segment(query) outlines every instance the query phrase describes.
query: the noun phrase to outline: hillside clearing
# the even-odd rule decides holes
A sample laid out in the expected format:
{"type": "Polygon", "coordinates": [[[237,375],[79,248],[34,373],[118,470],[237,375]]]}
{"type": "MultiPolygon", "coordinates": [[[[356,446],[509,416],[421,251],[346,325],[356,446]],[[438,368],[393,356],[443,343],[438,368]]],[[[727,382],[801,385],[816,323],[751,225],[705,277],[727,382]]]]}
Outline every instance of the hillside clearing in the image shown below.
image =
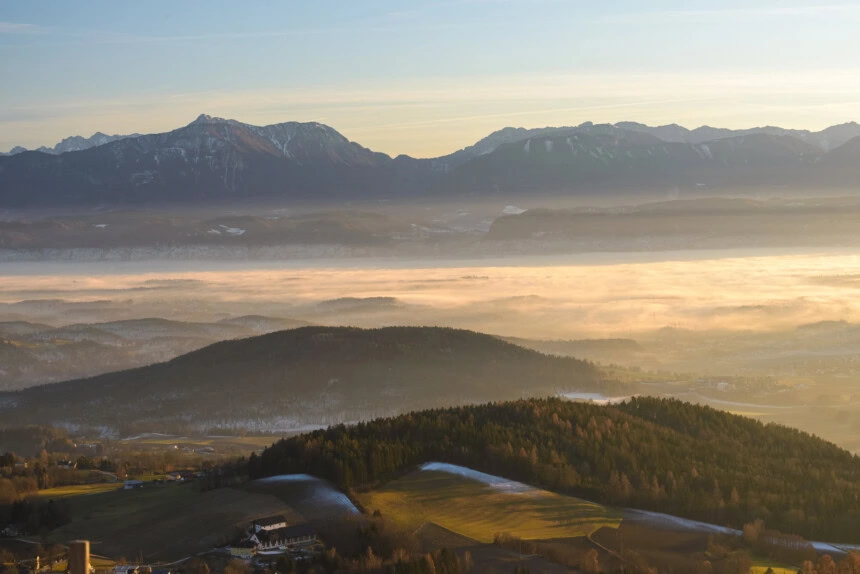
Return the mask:
{"type": "Polygon", "coordinates": [[[121,481],[111,482],[61,486],[37,491],[33,496],[42,499],[50,499],[67,498],[97,494],[114,491],[123,488],[124,483],[121,481]]]}
{"type": "Polygon", "coordinates": [[[358,495],[360,502],[370,511],[379,510],[383,516],[412,529],[418,529],[429,521],[457,534],[482,542],[492,542],[497,533],[506,533],[524,539],[549,539],[587,536],[602,527],[616,528],[621,522],[621,512],[594,503],[537,489],[511,481],[501,481],[497,484],[488,484],[464,473],[456,473],[438,469],[429,464],[425,468],[393,481],[378,489],[358,495]]]}

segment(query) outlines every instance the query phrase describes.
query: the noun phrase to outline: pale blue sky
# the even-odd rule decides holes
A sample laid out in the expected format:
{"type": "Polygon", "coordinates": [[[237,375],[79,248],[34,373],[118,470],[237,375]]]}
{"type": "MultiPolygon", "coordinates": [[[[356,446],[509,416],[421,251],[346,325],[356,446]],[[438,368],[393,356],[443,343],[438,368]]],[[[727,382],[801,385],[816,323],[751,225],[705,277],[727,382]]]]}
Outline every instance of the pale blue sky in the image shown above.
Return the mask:
{"type": "Polygon", "coordinates": [[[3,0],[0,11],[0,151],[18,144],[33,148],[75,134],[165,131],[186,123],[202,112],[259,124],[292,120],[325,122],[362,144],[392,154],[433,155],[450,152],[508,124],[528,127],[630,119],[651,123],[677,122],[692,127],[706,123],[732,127],[772,124],[813,129],[860,118],[860,2],[758,1],[736,2],[672,1],[460,0],[146,1],[3,0]]]}

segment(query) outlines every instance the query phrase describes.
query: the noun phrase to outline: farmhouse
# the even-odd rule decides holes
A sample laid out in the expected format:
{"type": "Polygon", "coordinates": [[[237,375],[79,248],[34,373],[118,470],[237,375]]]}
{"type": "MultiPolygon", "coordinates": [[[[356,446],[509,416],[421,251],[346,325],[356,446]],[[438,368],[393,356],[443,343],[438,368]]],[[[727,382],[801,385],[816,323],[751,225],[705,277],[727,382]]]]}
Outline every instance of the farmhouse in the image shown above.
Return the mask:
{"type": "Polygon", "coordinates": [[[200,474],[196,472],[189,470],[179,470],[170,472],[165,475],[166,480],[181,482],[196,479],[200,474]]]}
{"type": "Polygon", "coordinates": [[[274,515],[253,521],[252,526],[253,532],[268,531],[285,528],[287,524],[286,518],[282,515],[274,515]]]}
{"type": "Polygon", "coordinates": [[[269,551],[277,549],[285,550],[312,545],[316,542],[316,533],[310,525],[306,523],[292,526],[275,529],[258,531],[250,536],[248,540],[256,545],[256,551],[269,551]]]}

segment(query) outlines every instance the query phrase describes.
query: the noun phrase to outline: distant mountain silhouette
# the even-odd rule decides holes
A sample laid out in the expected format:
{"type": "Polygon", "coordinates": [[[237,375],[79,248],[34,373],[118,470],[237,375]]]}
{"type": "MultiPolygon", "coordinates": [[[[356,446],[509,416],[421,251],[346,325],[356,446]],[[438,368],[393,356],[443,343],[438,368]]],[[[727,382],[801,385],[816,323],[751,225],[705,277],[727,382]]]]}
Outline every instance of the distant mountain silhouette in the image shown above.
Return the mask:
{"type": "Polygon", "coordinates": [[[635,123],[532,129],[504,128],[464,149],[440,158],[421,159],[377,153],[349,140],[330,127],[317,123],[282,123],[263,127],[202,115],[191,124],[170,132],[152,135],[72,137],[47,152],[27,151],[0,157],[0,206],[76,206],[160,202],[190,202],[257,197],[317,200],[411,197],[429,194],[546,193],[563,195],[597,191],[653,189],[699,191],[704,187],[715,193],[745,187],[780,189],[852,188],[860,172],[860,150],[854,140],[860,136],[860,125],[851,122],[816,132],[767,127],[739,131],[705,127],[690,130],[676,125],[653,127],[635,123]]]}

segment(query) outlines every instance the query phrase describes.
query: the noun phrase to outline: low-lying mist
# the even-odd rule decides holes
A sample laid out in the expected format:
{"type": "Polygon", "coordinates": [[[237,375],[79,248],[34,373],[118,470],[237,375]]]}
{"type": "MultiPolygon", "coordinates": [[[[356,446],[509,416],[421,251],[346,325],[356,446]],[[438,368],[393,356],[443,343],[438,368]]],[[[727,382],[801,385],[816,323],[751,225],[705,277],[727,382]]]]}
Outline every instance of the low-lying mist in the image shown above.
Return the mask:
{"type": "Polygon", "coordinates": [[[702,331],[715,330],[772,331],[824,320],[856,320],[860,315],[860,300],[857,296],[860,257],[836,251],[800,254],[737,251],[630,254],[595,254],[482,262],[434,261],[431,268],[419,261],[350,261],[339,267],[333,262],[245,263],[173,263],[6,264],[0,291],[0,320],[38,321],[54,326],[131,318],[158,317],[191,321],[215,321],[240,315],[255,314],[304,320],[318,323],[363,326],[415,324],[456,326],[508,336],[547,339],[626,337],[665,327],[702,331]]]}
{"type": "Polygon", "coordinates": [[[0,389],[14,389],[159,362],[224,339],[235,339],[308,324],[371,327],[394,325],[450,326],[490,333],[544,352],[588,359],[604,365],[607,376],[634,383],[649,394],[678,397],[765,420],[798,426],[860,453],[858,433],[860,359],[856,351],[860,342],[860,256],[833,249],[821,252],[743,250],[594,254],[470,261],[384,260],[241,262],[5,263],[0,288],[0,389]]]}

